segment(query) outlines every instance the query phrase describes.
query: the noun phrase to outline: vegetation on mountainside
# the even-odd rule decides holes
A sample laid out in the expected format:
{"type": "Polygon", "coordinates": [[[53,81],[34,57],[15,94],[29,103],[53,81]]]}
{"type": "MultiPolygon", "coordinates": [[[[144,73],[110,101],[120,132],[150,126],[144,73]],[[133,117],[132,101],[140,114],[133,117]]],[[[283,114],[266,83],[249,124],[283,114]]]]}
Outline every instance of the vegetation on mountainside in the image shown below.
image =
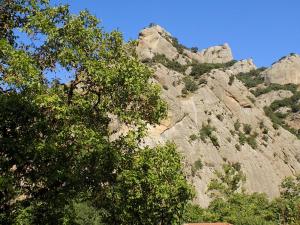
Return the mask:
{"type": "MultiPolygon", "coordinates": [[[[285,122],[285,118],[292,113],[298,113],[300,110],[300,102],[299,104],[300,97],[300,93],[297,89],[297,84],[287,84],[283,85],[277,84],[270,84],[265,87],[257,87],[257,85],[264,83],[264,79],[261,74],[266,68],[258,68],[260,69],[250,71],[249,73],[241,73],[236,76],[239,80],[243,82],[246,87],[251,88],[256,88],[251,90],[250,90],[253,95],[257,97],[263,94],[268,93],[272,91],[285,90],[293,92],[293,96],[280,100],[276,100],[272,102],[270,106],[265,106],[264,109],[266,115],[270,118],[274,125],[273,125],[275,129],[278,129],[278,126],[281,126],[295,135],[300,139],[300,131],[291,127],[285,122]],[[291,112],[283,113],[276,111],[281,108],[286,107],[291,109],[291,112]]],[[[251,143],[254,143],[252,137],[251,139],[251,143]]]]}
{"type": "Polygon", "coordinates": [[[148,82],[152,75],[151,70],[137,59],[133,53],[135,46],[134,42],[125,44],[121,34],[115,31],[108,33],[99,28],[98,20],[85,10],[76,15],[70,14],[69,6],[61,5],[52,8],[47,0],[3,0],[0,9],[0,145],[0,224],[164,224],[180,224],[183,211],[188,200],[192,198],[192,192],[181,169],[180,157],[172,143],[161,147],[140,149],[140,141],[144,137],[146,123],[155,124],[166,115],[166,103],[160,99],[160,87],[148,82]],[[116,117],[120,123],[128,126],[129,131],[112,139],[109,127],[112,116],[116,117]],[[69,84],[65,84],[49,79],[49,72],[58,73],[63,69],[70,78],[69,84]],[[17,37],[21,32],[22,38],[17,37]]]}
{"type": "Polygon", "coordinates": [[[229,67],[230,67],[237,62],[236,60],[232,60],[232,61],[225,63],[198,63],[194,62],[191,64],[192,68],[190,75],[191,76],[195,78],[199,78],[200,77],[204,74],[209,72],[214,69],[225,69],[229,67]]]}
{"type": "Polygon", "coordinates": [[[169,37],[171,40],[172,45],[176,48],[179,54],[183,54],[184,50],[184,49],[188,49],[188,48],[181,44],[176,37],[169,37]]]}
{"type": "Polygon", "coordinates": [[[188,76],[186,78],[185,76],[183,80],[184,84],[184,88],[182,90],[182,94],[186,95],[187,94],[189,93],[187,92],[195,92],[199,88],[197,83],[193,80],[195,79],[193,79],[188,76]]]}
{"type": "Polygon", "coordinates": [[[232,74],[229,78],[228,86],[229,84],[231,86],[233,83],[235,79],[235,76],[233,75],[232,74]]]}
{"type": "Polygon", "coordinates": [[[265,77],[261,76],[261,72],[265,70],[267,68],[262,67],[255,70],[252,70],[246,73],[240,73],[235,77],[238,79],[248,88],[256,87],[258,85],[263,83],[264,82],[264,78],[265,77]]]}
{"type": "Polygon", "coordinates": [[[207,142],[207,139],[209,139],[215,147],[219,148],[220,146],[218,139],[216,135],[214,135],[214,133],[216,130],[216,128],[210,124],[210,120],[208,120],[207,124],[202,124],[202,126],[199,132],[200,133],[194,134],[193,133],[190,137],[190,141],[192,141],[199,140],[199,139],[205,143],[207,142]]]}
{"type": "Polygon", "coordinates": [[[241,145],[243,145],[246,143],[254,149],[258,148],[257,147],[257,144],[256,139],[258,135],[258,133],[256,132],[252,132],[252,128],[250,124],[243,124],[243,130],[241,131],[240,129],[242,124],[241,124],[238,119],[234,124],[234,127],[235,131],[233,131],[233,135],[235,134],[239,135],[238,136],[239,145],[236,146],[237,150],[240,150],[240,144],[241,145]]]}
{"type": "Polygon", "coordinates": [[[202,159],[199,159],[195,161],[191,168],[192,176],[195,176],[196,172],[202,169],[203,168],[203,164],[201,160],[202,159]]]}
{"type": "MultiPolygon", "coordinates": [[[[193,196],[192,188],[187,183],[181,164],[181,157],[172,143],[152,148],[141,148],[140,143],[146,132],[146,124],[157,124],[166,114],[166,104],[160,97],[160,88],[148,81],[152,76],[152,71],[133,55],[134,43],[125,44],[121,34],[115,31],[107,33],[100,29],[96,18],[85,11],[75,15],[70,14],[68,6],[51,7],[47,0],[3,0],[0,9],[0,122],[0,224],[73,224],[77,225],[96,224],[140,225],[149,224],[166,224],[179,225],[183,222],[218,221],[227,221],[236,224],[299,224],[300,186],[300,177],[294,179],[288,178],[282,184],[281,197],[271,202],[262,194],[248,194],[243,191],[242,185],[245,179],[239,164],[226,164],[209,186],[213,199],[208,208],[204,209],[190,204],[186,206],[193,196]],[[128,132],[112,138],[112,132],[109,126],[113,116],[117,118],[120,124],[128,126],[128,132]],[[49,79],[49,72],[59,73],[59,68],[64,69],[71,78],[67,85],[56,79],[49,79]],[[20,32],[25,40],[16,37],[20,32]]],[[[210,140],[215,146],[219,147],[218,139],[214,136],[215,128],[208,122],[193,139],[199,138],[205,141],[210,140]]],[[[196,160],[192,169],[195,173],[203,167],[202,160],[196,160]]],[[[244,126],[244,133],[249,136],[253,135],[251,127],[244,126]]],[[[178,64],[166,61],[167,65],[183,71],[178,64]]],[[[194,84],[187,84],[188,91],[195,89],[194,84]]]]}
{"type": "Polygon", "coordinates": [[[273,84],[269,84],[267,87],[263,88],[256,88],[255,90],[251,90],[251,93],[257,97],[263,94],[264,94],[268,93],[272,91],[283,90],[287,90],[293,92],[291,93],[295,93],[297,90],[297,85],[295,84],[287,84],[283,85],[272,83],[273,84]]]}
{"type": "Polygon", "coordinates": [[[243,185],[245,181],[245,177],[238,163],[223,164],[223,171],[216,171],[216,178],[210,183],[208,191],[212,194],[213,200],[206,209],[193,204],[189,204],[185,211],[184,218],[185,222],[219,222],[221,221],[239,225],[270,225],[283,224],[296,225],[300,224],[300,176],[293,178],[286,178],[281,185],[281,192],[280,197],[270,201],[265,194],[257,193],[248,194],[243,190],[243,185]]]}
{"type": "Polygon", "coordinates": [[[219,147],[220,147],[218,140],[218,138],[212,133],[216,131],[216,128],[209,123],[205,124],[203,124],[202,127],[199,132],[199,137],[205,144],[208,137],[209,138],[213,145],[218,148],[219,147]]]}
{"type": "Polygon", "coordinates": [[[176,71],[180,73],[184,74],[188,66],[189,65],[183,65],[176,61],[177,60],[172,60],[168,59],[165,55],[161,54],[156,54],[152,59],[150,62],[150,64],[156,63],[160,63],[169,69],[176,71]]]}
{"type": "MultiPolygon", "coordinates": [[[[300,102],[299,104],[300,98],[300,91],[296,91],[294,90],[293,92],[293,96],[279,100],[276,100],[272,102],[270,106],[268,106],[264,107],[265,114],[269,117],[275,126],[281,126],[295,135],[299,138],[300,138],[300,131],[295,129],[291,127],[285,122],[285,118],[289,115],[293,113],[298,113],[300,110],[300,102]],[[277,111],[279,109],[283,107],[286,107],[290,109],[291,109],[291,111],[286,113],[282,113],[277,111]]],[[[291,90],[295,89],[294,88],[294,85],[289,86],[292,87],[291,90]]]]}

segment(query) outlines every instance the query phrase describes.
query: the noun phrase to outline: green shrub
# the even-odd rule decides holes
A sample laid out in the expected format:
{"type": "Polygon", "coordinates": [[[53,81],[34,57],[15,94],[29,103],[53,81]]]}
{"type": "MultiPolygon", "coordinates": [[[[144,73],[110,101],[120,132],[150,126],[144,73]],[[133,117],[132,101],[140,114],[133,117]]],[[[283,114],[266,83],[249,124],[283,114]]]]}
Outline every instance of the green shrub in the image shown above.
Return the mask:
{"type": "Polygon", "coordinates": [[[209,72],[214,69],[227,68],[233,65],[233,64],[237,62],[234,60],[231,61],[223,64],[221,63],[194,63],[190,66],[192,66],[192,70],[190,74],[192,76],[198,78],[204,74],[209,72]]]}
{"type": "Polygon", "coordinates": [[[250,134],[252,129],[251,125],[249,124],[244,124],[243,126],[243,130],[245,133],[246,134],[250,134]]]}
{"type": "Polygon", "coordinates": [[[179,54],[183,54],[185,48],[186,49],[188,48],[184,46],[185,45],[180,44],[177,38],[175,37],[168,37],[170,38],[173,45],[177,50],[179,54]]]}
{"type": "Polygon", "coordinates": [[[238,144],[236,144],[235,147],[237,151],[240,151],[241,150],[241,146],[238,144]]]}
{"type": "Polygon", "coordinates": [[[234,127],[236,131],[239,131],[241,125],[238,119],[234,124],[234,127]]]}
{"type": "Polygon", "coordinates": [[[195,174],[195,173],[203,168],[203,164],[201,160],[202,159],[199,159],[195,161],[191,169],[193,177],[195,174]]]}
{"type": "Polygon", "coordinates": [[[185,97],[186,97],[186,96],[188,93],[187,89],[185,88],[183,88],[182,91],[182,96],[185,97]]]}
{"type": "Polygon", "coordinates": [[[202,64],[196,63],[198,64],[193,64],[192,66],[192,70],[190,74],[190,76],[196,77],[197,78],[201,76],[206,73],[210,72],[213,68],[214,69],[220,68],[220,64],[200,63],[202,64]]]}
{"type": "Polygon", "coordinates": [[[202,128],[200,130],[200,138],[204,143],[206,140],[206,138],[210,137],[212,134],[214,130],[215,132],[216,128],[212,126],[208,123],[207,125],[202,125],[202,128]]]}
{"type": "Polygon", "coordinates": [[[227,83],[231,86],[233,83],[235,79],[235,77],[236,76],[232,75],[229,77],[229,82],[227,83]]]}
{"type": "Polygon", "coordinates": [[[293,92],[291,93],[295,93],[297,90],[297,85],[295,84],[288,84],[282,85],[273,83],[264,88],[258,88],[254,91],[251,91],[253,95],[255,95],[257,97],[263,94],[264,94],[268,93],[272,91],[283,90],[287,90],[293,92]]]}
{"type": "Polygon", "coordinates": [[[259,128],[261,129],[265,128],[264,122],[262,121],[260,121],[259,124],[259,128]]]}
{"type": "Polygon", "coordinates": [[[158,24],[153,23],[152,21],[148,26],[150,28],[156,26],[158,24]]]}
{"type": "Polygon", "coordinates": [[[206,143],[206,139],[209,138],[215,147],[220,147],[218,140],[218,139],[214,134],[213,136],[213,132],[217,129],[209,124],[211,123],[206,124],[208,125],[203,125],[199,132],[200,138],[204,143],[206,143]]]}
{"type": "Polygon", "coordinates": [[[218,138],[214,135],[212,135],[211,134],[210,139],[214,146],[218,148],[219,147],[220,147],[218,140],[218,138]]]}
{"type": "Polygon", "coordinates": [[[262,140],[265,140],[263,141],[267,142],[269,138],[267,135],[263,135],[262,140]]]}
{"type": "Polygon", "coordinates": [[[198,86],[196,82],[191,78],[187,76],[187,78],[186,76],[183,80],[185,85],[184,89],[190,92],[195,92],[198,88],[198,86]]]}
{"type": "Polygon", "coordinates": [[[193,135],[190,135],[189,139],[190,141],[194,141],[199,137],[195,134],[192,134],[193,135]]]}
{"type": "Polygon", "coordinates": [[[254,149],[258,148],[257,147],[256,136],[255,135],[252,135],[248,136],[246,140],[248,145],[252,147],[254,149]]]}
{"type": "Polygon", "coordinates": [[[236,60],[232,60],[223,64],[223,68],[227,68],[232,66],[238,61],[236,60]]]}
{"type": "Polygon", "coordinates": [[[257,86],[258,84],[262,84],[264,81],[263,75],[262,77],[260,74],[261,72],[265,70],[265,68],[258,68],[260,69],[252,70],[249,72],[245,73],[241,73],[236,76],[237,78],[238,79],[243,82],[246,87],[251,88],[257,86]]]}
{"type": "Polygon", "coordinates": [[[247,139],[246,135],[244,133],[240,132],[238,132],[239,142],[242,146],[243,145],[246,143],[247,139]]]}
{"type": "Polygon", "coordinates": [[[200,84],[198,85],[207,84],[207,80],[203,78],[199,79],[199,80],[198,84],[200,84]]]}
{"type": "Polygon", "coordinates": [[[277,130],[279,129],[279,125],[274,123],[273,122],[273,127],[276,131],[277,130]]]}
{"type": "Polygon", "coordinates": [[[197,53],[198,51],[198,47],[192,47],[191,50],[193,53],[197,53]]]}
{"type": "Polygon", "coordinates": [[[187,65],[182,65],[178,62],[177,61],[168,59],[165,55],[161,54],[156,54],[152,59],[150,63],[160,63],[169,69],[179,72],[184,74],[187,68],[187,65]]]}
{"type": "Polygon", "coordinates": [[[224,118],[222,114],[218,114],[217,116],[216,114],[217,119],[221,121],[223,121],[224,118]]]}

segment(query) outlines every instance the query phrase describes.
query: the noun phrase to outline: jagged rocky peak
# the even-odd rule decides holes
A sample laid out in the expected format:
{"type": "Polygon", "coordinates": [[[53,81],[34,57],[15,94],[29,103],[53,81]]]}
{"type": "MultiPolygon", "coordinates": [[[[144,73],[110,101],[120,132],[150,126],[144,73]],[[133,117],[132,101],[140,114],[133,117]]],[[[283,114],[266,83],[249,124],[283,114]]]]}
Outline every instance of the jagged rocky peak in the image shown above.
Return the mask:
{"type": "MultiPolygon", "coordinates": [[[[274,101],[290,97],[294,94],[289,90],[281,90],[266,92],[258,98],[249,88],[247,82],[252,85],[257,82],[261,89],[267,88],[259,75],[261,70],[256,70],[256,66],[251,59],[234,61],[230,47],[226,44],[212,47],[198,51],[184,47],[162,27],[156,25],[144,29],[140,32],[137,50],[138,56],[152,67],[155,75],[153,81],[162,87],[162,97],[168,104],[168,117],[161,123],[155,126],[148,125],[148,135],[144,140],[144,145],[153,146],[171,141],[177,145],[177,149],[182,153],[188,180],[194,185],[196,192],[195,202],[206,207],[210,201],[210,197],[207,193],[207,187],[211,180],[215,178],[215,171],[219,171],[224,163],[239,163],[247,178],[245,188],[249,193],[256,192],[263,192],[272,198],[278,196],[280,192],[279,186],[284,177],[297,175],[300,171],[300,140],[292,133],[270,120],[263,109],[274,101]],[[200,132],[206,129],[211,129],[211,135],[204,135],[200,132]],[[195,170],[195,166],[198,161],[202,162],[203,168],[195,170]],[[251,128],[250,132],[246,133],[245,127],[251,128]]],[[[297,83],[297,78],[300,74],[300,57],[296,55],[290,55],[280,60],[261,74],[267,74],[273,78],[282,78],[284,83],[297,83]]],[[[294,117],[292,122],[288,121],[292,128],[297,128],[294,117]]],[[[272,80],[272,83],[280,83],[281,81],[272,80]]],[[[286,113],[286,108],[282,108],[282,113],[286,113]]]]}
{"type": "Polygon", "coordinates": [[[293,53],[280,59],[269,68],[265,71],[263,73],[265,77],[267,83],[271,83],[286,84],[291,83],[296,84],[300,84],[300,56],[297,54],[293,53]]]}
{"type": "Polygon", "coordinates": [[[137,52],[141,60],[145,61],[153,58],[155,55],[160,54],[164,55],[171,60],[175,60],[181,64],[184,65],[194,60],[200,63],[225,63],[233,60],[232,51],[228,44],[220,45],[207,48],[200,51],[193,52],[189,49],[178,43],[178,40],[172,36],[172,35],[159,25],[153,25],[155,26],[148,27],[144,29],[140,32],[138,41],[137,52]]]}
{"type": "Polygon", "coordinates": [[[155,25],[144,29],[139,33],[139,37],[137,49],[137,52],[139,56],[142,60],[152,59],[156,54],[163,54],[169,59],[175,59],[175,58],[178,54],[176,48],[172,45],[171,34],[166,31],[161,27],[159,25],[155,25]]]}
{"type": "Polygon", "coordinates": [[[207,48],[195,53],[190,51],[190,50],[185,49],[185,54],[190,58],[200,63],[225,63],[230,61],[233,60],[233,57],[231,49],[227,43],[223,44],[225,45],[220,45],[207,48]]]}

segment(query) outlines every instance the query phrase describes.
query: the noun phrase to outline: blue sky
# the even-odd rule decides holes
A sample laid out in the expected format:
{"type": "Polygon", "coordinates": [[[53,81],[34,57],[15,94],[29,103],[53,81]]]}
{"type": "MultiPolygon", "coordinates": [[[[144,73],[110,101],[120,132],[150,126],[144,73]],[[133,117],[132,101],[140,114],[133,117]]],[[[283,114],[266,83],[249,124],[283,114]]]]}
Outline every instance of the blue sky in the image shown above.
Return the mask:
{"type": "Polygon", "coordinates": [[[53,0],[52,4],[65,3],[70,5],[72,12],[76,13],[81,10],[88,9],[91,13],[96,15],[102,21],[102,25],[107,32],[117,28],[123,33],[126,40],[131,39],[136,39],[139,31],[150,23],[153,22],[162,26],[174,36],[178,38],[180,42],[188,47],[196,46],[200,49],[227,42],[231,46],[235,59],[253,58],[254,62],[259,66],[268,66],[273,62],[286,55],[292,52],[300,54],[300,0],[253,0],[249,1],[237,0],[187,0],[183,1],[175,0],[150,0],[146,1],[128,0],[111,0],[107,1],[95,0],[53,0]]]}

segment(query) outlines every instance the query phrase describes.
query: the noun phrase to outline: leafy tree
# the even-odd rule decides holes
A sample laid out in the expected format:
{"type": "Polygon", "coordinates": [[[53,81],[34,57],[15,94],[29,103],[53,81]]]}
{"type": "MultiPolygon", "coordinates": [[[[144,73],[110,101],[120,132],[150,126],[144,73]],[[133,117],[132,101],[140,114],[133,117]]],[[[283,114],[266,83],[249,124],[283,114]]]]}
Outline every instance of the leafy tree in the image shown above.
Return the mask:
{"type": "Polygon", "coordinates": [[[115,184],[109,187],[110,194],[106,196],[98,195],[97,203],[100,205],[107,202],[113,210],[112,214],[107,215],[104,221],[108,224],[128,224],[128,220],[133,224],[181,224],[181,216],[189,199],[193,197],[193,191],[187,183],[181,168],[181,157],[176,151],[175,145],[170,143],[163,147],[158,147],[154,149],[146,148],[137,152],[133,158],[133,166],[122,171],[115,184]]]}
{"type": "MultiPolygon", "coordinates": [[[[111,193],[121,196],[125,194],[114,191],[126,191],[120,187],[120,182],[130,180],[130,172],[126,178],[127,171],[133,171],[148,163],[153,166],[151,157],[156,155],[145,154],[151,150],[141,150],[138,143],[145,136],[145,123],[155,124],[166,115],[166,105],[160,98],[160,89],[149,81],[153,74],[146,65],[141,64],[134,53],[135,43],[125,44],[119,32],[106,33],[99,27],[97,19],[86,11],[81,12],[77,15],[71,15],[67,6],[51,7],[47,0],[3,0],[1,4],[1,12],[0,55],[0,192],[0,224],[69,224],[75,222],[71,220],[73,199],[83,196],[95,206],[111,214],[116,210],[124,212],[118,208],[112,209],[111,204],[128,210],[130,199],[121,198],[126,202],[110,197],[111,193]],[[117,135],[108,127],[113,117],[128,128],[128,132],[117,135]],[[64,69],[71,80],[66,85],[58,80],[49,80],[49,73],[59,73],[59,69],[64,69]],[[112,201],[99,206],[95,202],[98,196],[104,196],[112,201]],[[143,160],[143,164],[138,160],[140,156],[143,160]],[[23,39],[17,37],[21,32],[23,39]],[[112,192],[115,186],[119,188],[112,192]]],[[[164,210],[168,211],[168,217],[180,215],[180,210],[175,211],[173,207],[183,207],[186,198],[190,197],[182,172],[176,175],[179,165],[178,158],[172,159],[167,158],[171,154],[166,154],[164,160],[177,169],[173,174],[176,178],[168,187],[177,198],[165,205],[164,210]]],[[[153,177],[148,178],[148,186],[156,185],[157,189],[166,188],[157,181],[169,177],[162,172],[153,177]]],[[[148,221],[156,221],[156,215],[161,209],[156,205],[148,215],[148,221]]],[[[154,192],[148,192],[148,203],[157,199],[154,192]]],[[[138,201],[137,209],[145,207],[146,201],[138,201]]],[[[127,191],[133,193],[136,187],[130,184],[127,191]]],[[[162,197],[168,197],[166,189],[162,197]]],[[[143,179],[140,172],[139,179],[143,179]]],[[[133,223],[127,220],[126,224],[133,223]]]]}
{"type": "Polygon", "coordinates": [[[75,202],[71,204],[68,210],[69,210],[64,219],[65,223],[80,225],[100,225],[105,224],[101,222],[102,220],[102,216],[106,214],[105,213],[92,206],[91,202],[89,201],[81,202],[75,202]]]}
{"type": "Polygon", "coordinates": [[[277,198],[274,202],[275,205],[277,210],[276,213],[279,217],[281,223],[284,224],[289,224],[296,225],[300,224],[300,177],[299,175],[295,178],[288,177],[284,179],[281,185],[281,191],[280,198],[277,198]]]}
{"type": "Polygon", "coordinates": [[[208,210],[214,213],[213,221],[224,221],[239,225],[266,225],[277,224],[276,218],[274,213],[272,205],[269,201],[265,194],[254,193],[250,195],[243,193],[234,193],[225,199],[219,198],[213,200],[209,206],[208,210]]]}
{"type": "MultiPolygon", "coordinates": [[[[200,206],[193,204],[189,203],[186,208],[185,210],[184,217],[183,221],[187,223],[191,223],[208,222],[217,221],[217,215],[215,215],[215,213],[210,211],[210,210],[202,208],[200,206]]],[[[220,222],[219,220],[218,222],[220,222]]]]}
{"type": "Polygon", "coordinates": [[[276,207],[273,203],[269,201],[266,195],[258,193],[248,194],[243,191],[241,187],[245,179],[245,177],[241,171],[239,164],[223,164],[223,172],[216,172],[217,178],[211,181],[208,190],[215,193],[212,196],[212,200],[209,205],[208,208],[204,209],[196,205],[190,204],[187,207],[184,216],[186,222],[227,222],[240,225],[265,225],[278,224],[276,211],[276,207]]]}
{"type": "Polygon", "coordinates": [[[212,192],[211,196],[215,198],[218,197],[222,198],[226,198],[234,193],[238,193],[240,191],[244,192],[244,190],[242,186],[246,180],[245,174],[241,171],[241,167],[239,163],[229,163],[227,164],[223,164],[223,171],[217,171],[215,172],[216,178],[211,181],[208,187],[208,191],[212,192]]]}

